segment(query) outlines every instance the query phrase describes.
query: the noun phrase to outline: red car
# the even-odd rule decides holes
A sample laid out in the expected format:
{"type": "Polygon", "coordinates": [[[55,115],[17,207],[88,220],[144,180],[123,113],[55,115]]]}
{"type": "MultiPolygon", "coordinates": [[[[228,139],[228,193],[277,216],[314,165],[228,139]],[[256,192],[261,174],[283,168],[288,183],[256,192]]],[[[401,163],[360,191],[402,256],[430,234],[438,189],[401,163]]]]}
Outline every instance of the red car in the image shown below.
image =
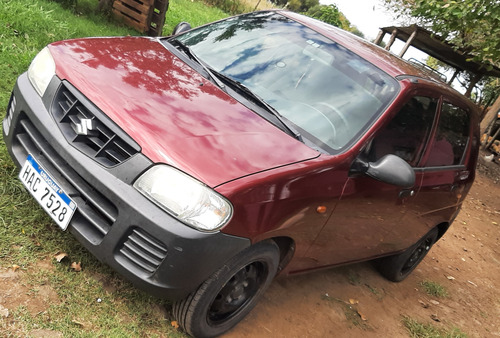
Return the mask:
{"type": "Polygon", "coordinates": [[[418,265],[435,241],[446,232],[457,215],[473,181],[479,145],[477,112],[473,104],[455,91],[380,48],[339,29],[301,15],[282,11],[268,11],[241,15],[163,38],[136,37],[79,39],[52,43],[41,51],[15,85],[3,126],[4,139],[13,159],[20,168],[19,179],[61,229],[70,231],[89,251],[138,286],[155,295],[173,300],[174,315],[187,332],[195,336],[217,336],[237,324],[252,308],[277,273],[291,274],[366,260],[376,260],[380,272],[390,280],[401,281],[418,265]]]}

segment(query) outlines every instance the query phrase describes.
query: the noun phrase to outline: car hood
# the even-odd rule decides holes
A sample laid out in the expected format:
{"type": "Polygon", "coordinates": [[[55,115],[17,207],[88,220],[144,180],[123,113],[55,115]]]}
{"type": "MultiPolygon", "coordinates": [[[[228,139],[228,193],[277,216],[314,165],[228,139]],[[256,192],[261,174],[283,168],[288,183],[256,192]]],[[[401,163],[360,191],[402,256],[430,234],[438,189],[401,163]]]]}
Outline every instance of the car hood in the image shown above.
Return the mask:
{"type": "Polygon", "coordinates": [[[166,49],[157,39],[148,38],[127,37],[123,38],[94,38],[63,41],[51,44],[49,48],[56,64],[56,73],[62,79],[68,80],[137,142],[141,147],[143,153],[156,163],[164,163],[177,167],[212,187],[254,173],[316,157],[319,153],[291,137],[222,91],[166,49]]]}

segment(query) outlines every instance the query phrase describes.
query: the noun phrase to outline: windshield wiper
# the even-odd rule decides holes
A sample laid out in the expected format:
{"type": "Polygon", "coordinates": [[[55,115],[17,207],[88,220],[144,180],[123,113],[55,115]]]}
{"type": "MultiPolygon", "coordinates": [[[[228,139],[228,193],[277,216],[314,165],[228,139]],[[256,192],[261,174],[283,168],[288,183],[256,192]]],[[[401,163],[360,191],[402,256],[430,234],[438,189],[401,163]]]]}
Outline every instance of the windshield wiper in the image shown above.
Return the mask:
{"type": "Polygon", "coordinates": [[[208,67],[203,61],[199,59],[197,55],[192,51],[190,47],[175,39],[170,39],[169,42],[175,46],[180,48],[185,54],[201,66],[213,82],[219,87],[227,93],[226,87],[224,82],[228,83],[233,89],[250,98],[260,106],[273,115],[293,137],[302,142],[303,142],[301,134],[289,123],[283,118],[281,114],[264,100],[239,81],[237,81],[208,67]]]}
{"type": "Polygon", "coordinates": [[[303,142],[302,136],[296,128],[283,118],[283,117],[275,108],[270,105],[263,99],[239,81],[233,79],[221,73],[216,72],[217,76],[230,85],[234,89],[247,97],[249,97],[260,106],[267,110],[270,113],[278,120],[293,137],[302,142],[303,142]]]}
{"type": "Polygon", "coordinates": [[[180,48],[186,55],[200,65],[203,69],[208,75],[211,80],[219,87],[223,90],[226,91],[225,84],[214,74],[212,69],[211,69],[200,59],[198,57],[191,49],[190,47],[175,39],[170,39],[170,43],[175,45],[175,46],[180,48]]]}

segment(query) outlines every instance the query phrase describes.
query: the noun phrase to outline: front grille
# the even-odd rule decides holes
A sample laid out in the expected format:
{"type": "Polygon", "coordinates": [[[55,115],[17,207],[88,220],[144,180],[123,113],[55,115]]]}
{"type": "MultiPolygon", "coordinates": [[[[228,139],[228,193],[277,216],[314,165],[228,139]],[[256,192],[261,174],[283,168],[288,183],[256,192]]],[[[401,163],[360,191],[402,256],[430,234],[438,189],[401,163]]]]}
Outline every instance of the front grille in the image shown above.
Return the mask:
{"type": "Polygon", "coordinates": [[[59,126],[67,141],[76,148],[106,167],[111,167],[119,164],[125,161],[140,151],[140,146],[136,143],[110,120],[78,91],[67,82],[62,82],[56,94],[54,102],[51,109],[52,114],[59,126]]]}
{"type": "Polygon", "coordinates": [[[70,166],[50,145],[44,138],[31,121],[22,113],[15,129],[15,136],[13,140],[13,149],[20,153],[18,158],[26,158],[28,154],[32,154],[36,159],[51,175],[69,196],[76,202],[78,207],[70,224],[90,242],[95,245],[99,244],[110,229],[112,225],[117,219],[118,211],[116,207],[112,202],[97,191],[70,166]]]}
{"type": "Polygon", "coordinates": [[[136,267],[150,274],[154,273],[161,263],[167,254],[167,249],[164,244],[155,239],[155,238],[143,230],[138,228],[135,228],[123,244],[119,252],[128,262],[133,264],[136,267]]]}

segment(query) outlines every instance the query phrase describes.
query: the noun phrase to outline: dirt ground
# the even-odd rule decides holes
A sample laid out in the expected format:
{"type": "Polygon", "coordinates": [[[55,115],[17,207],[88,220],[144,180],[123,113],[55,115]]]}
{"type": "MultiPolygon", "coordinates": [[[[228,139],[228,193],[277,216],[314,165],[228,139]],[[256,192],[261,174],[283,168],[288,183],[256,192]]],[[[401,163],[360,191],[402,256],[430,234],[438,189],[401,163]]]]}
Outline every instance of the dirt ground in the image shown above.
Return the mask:
{"type": "MultiPolygon", "coordinates": [[[[380,277],[369,262],[288,278],[279,278],[274,281],[264,298],[243,322],[224,337],[409,337],[408,333],[402,322],[402,318],[406,317],[444,329],[458,328],[470,337],[500,337],[500,165],[481,160],[476,180],[460,214],[452,227],[435,246],[413,274],[401,283],[392,283],[380,277]],[[425,280],[436,282],[446,288],[448,296],[444,298],[430,297],[420,285],[425,280]]],[[[23,304],[33,315],[42,311],[58,296],[49,286],[42,286],[36,296],[31,295],[23,284],[20,275],[10,269],[1,269],[0,274],[0,317],[23,304]]],[[[29,332],[34,336],[52,336],[58,332],[37,330],[41,332],[29,332]]],[[[40,268],[51,268],[51,261],[39,261],[40,268]]]]}
{"type": "Polygon", "coordinates": [[[382,278],[368,262],[289,278],[279,278],[275,280],[262,300],[244,321],[225,337],[407,337],[408,333],[401,320],[406,317],[444,329],[458,328],[470,337],[500,337],[500,165],[483,161],[484,153],[480,162],[477,177],[460,214],[450,229],[433,248],[416,270],[402,283],[393,283],[382,278]],[[433,281],[447,288],[448,297],[443,298],[428,296],[421,286],[421,281],[433,281]]]}

